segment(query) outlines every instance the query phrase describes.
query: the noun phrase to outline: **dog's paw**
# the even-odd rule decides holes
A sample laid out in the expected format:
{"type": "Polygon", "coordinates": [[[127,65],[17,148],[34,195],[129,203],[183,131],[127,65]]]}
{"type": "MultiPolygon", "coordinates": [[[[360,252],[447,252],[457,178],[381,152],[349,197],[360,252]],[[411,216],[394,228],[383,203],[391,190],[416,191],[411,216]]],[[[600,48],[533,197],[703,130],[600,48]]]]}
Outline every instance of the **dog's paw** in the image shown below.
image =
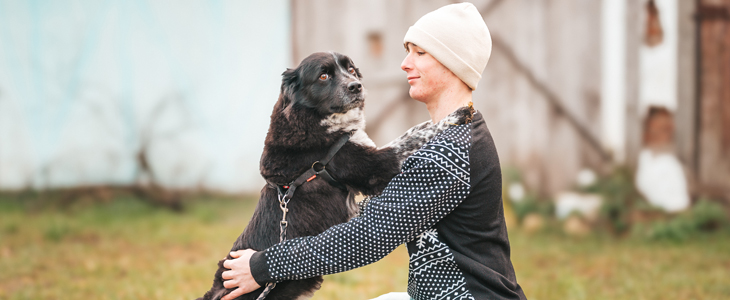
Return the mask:
{"type": "Polygon", "coordinates": [[[459,125],[466,124],[470,123],[473,117],[474,110],[471,101],[468,106],[461,107],[446,117],[442,121],[438,122],[447,126],[450,125],[459,125]]]}

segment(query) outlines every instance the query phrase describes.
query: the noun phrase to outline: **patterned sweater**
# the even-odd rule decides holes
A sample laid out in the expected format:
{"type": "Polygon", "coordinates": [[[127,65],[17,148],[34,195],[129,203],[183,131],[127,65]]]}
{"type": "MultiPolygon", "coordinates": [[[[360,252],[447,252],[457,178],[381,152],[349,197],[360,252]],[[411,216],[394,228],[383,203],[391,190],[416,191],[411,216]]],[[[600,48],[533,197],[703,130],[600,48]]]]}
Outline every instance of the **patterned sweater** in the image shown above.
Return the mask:
{"type": "Polygon", "coordinates": [[[345,223],[334,226],[317,236],[296,238],[258,252],[252,256],[250,263],[253,277],[262,286],[271,281],[294,280],[346,271],[378,261],[400,245],[406,243],[410,255],[408,293],[414,299],[526,299],[516,279],[510,259],[510,250],[504,218],[501,196],[501,172],[495,146],[481,114],[476,112],[471,123],[453,126],[439,134],[405,161],[400,174],[393,178],[382,194],[371,199],[360,215],[345,223]]]}

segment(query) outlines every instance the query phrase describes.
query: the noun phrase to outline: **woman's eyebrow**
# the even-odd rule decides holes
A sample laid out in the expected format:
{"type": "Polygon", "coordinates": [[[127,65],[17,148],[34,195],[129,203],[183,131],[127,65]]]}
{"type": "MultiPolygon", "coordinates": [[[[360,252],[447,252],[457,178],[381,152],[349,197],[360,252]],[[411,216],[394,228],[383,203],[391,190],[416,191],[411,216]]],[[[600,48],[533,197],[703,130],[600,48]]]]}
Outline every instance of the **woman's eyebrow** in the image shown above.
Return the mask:
{"type": "Polygon", "coordinates": [[[405,46],[405,48],[406,52],[407,52],[411,51],[411,47],[417,47],[419,46],[411,42],[407,42],[405,46]]]}

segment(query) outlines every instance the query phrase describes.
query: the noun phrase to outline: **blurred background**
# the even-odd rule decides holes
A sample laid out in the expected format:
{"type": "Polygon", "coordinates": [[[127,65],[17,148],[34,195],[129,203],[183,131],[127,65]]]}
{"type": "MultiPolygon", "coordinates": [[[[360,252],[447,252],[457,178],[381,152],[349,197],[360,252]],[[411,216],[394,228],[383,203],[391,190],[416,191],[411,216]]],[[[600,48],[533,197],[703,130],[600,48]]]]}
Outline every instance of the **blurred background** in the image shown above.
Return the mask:
{"type": "MultiPolygon", "coordinates": [[[[410,127],[428,119],[426,108],[408,97],[408,85],[399,66],[405,54],[402,39],[409,26],[427,12],[457,1],[371,0],[169,1],[165,0],[93,1],[0,0],[0,299],[64,299],[79,295],[99,299],[191,299],[206,292],[217,262],[245,226],[264,182],[259,175],[258,165],[272,107],[277,100],[282,72],[313,52],[333,50],[350,56],[365,76],[367,131],[378,146],[385,144],[410,127]],[[160,273],[174,273],[164,281],[160,273]]],[[[498,150],[503,171],[505,208],[518,278],[530,299],[601,299],[630,298],[722,299],[730,296],[730,229],[730,0],[472,0],[490,29],[494,50],[474,96],[474,107],[483,113],[498,150]]],[[[329,277],[316,299],[367,299],[389,291],[405,291],[407,256],[401,248],[383,264],[329,277]]]]}

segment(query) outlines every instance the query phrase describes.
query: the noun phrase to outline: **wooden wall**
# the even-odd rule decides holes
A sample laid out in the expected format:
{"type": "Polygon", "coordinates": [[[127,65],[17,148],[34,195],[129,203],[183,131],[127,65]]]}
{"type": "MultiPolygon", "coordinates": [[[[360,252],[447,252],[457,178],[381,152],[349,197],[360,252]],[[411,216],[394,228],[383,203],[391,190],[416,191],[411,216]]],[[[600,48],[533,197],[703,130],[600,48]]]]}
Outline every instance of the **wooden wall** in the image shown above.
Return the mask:
{"type": "MultiPolygon", "coordinates": [[[[601,1],[562,0],[558,1],[498,0],[472,1],[482,14],[493,36],[493,52],[474,97],[475,107],[483,113],[495,140],[503,167],[519,169],[528,187],[547,195],[573,186],[576,174],[585,167],[605,173],[615,165],[612,155],[604,147],[601,124],[601,1]]],[[[423,105],[409,98],[405,74],[399,67],[404,55],[402,39],[409,26],[425,13],[455,1],[438,0],[418,1],[291,0],[293,61],[298,62],[312,52],[332,50],[349,55],[365,75],[364,84],[368,92],[366,111],[369,133],[377,145],[382,145],[413,125],[429,118],[423,105]]],[[[730,26],[727,15],[730,0],[677,1],[679,38],[677,54],[677,87],[677,99],[675,144],[678,157],[688,167],[690,180],[699,188],[706,187],[727,195],[730,188],[730,50],[730,26]],[[699,13],[696,6],[700,3],[711,8],[699,13]]],[[[625,164],[634,168],[640,148],[643,116],[638,99],[641,86],[639,51],[644,33],[645,1],[625,0],[626,4],[626,51],[625,164]]]]}

